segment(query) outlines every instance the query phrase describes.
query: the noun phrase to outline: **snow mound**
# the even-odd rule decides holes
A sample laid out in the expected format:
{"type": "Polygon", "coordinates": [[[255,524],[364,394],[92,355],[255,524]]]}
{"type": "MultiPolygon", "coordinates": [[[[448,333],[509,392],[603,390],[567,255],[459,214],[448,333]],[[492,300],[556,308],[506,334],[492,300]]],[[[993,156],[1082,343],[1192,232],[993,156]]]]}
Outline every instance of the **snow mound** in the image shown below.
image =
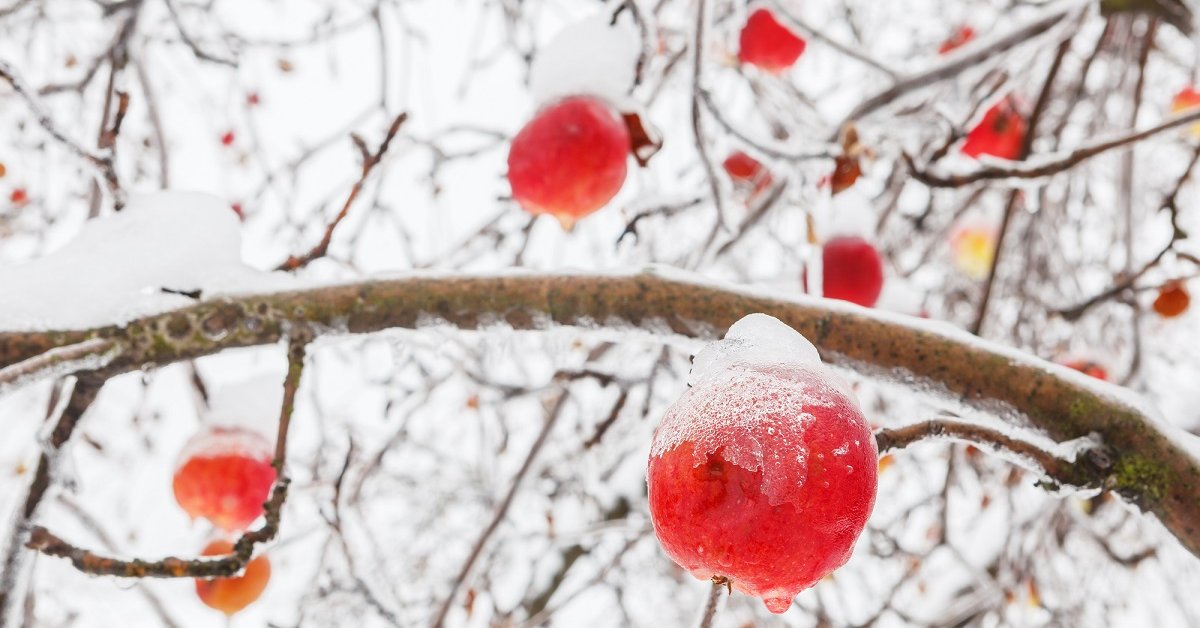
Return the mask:
{"type": "Polygon", "coordinates": [[[536,103],[541,107],[563,97],[578,94],[591,94],[605,99],[622,109],[629,102],[628,94],[634,84],[637,63],[641,50],[640,39],[635,27],[624,20],[610,26],[608,16],[598,15],[579,21],[564,28],[534,56],[530,71],[530,88],[536,103]]]}
{"type": "Polygon", "coordinates": [[[122,212],[88,221],[74,240],[47,256],[13,267],[0,267],[0,293],[4,300],[0,310],[0,329],[15,331],[82,328],[123,323],[138,317],[188,305],[195,299],[178,293],[198,293],[205,298],[217,294],[288,288],[294,285],[290,276],[261,272],[241,263],[239,222],[234,212],[221,199],[201,193],[164,192],[134,196],[122,212]]]}
{"type": "Polygon", "coordinates": [[[752,366],[769,366],[781,364],[820,366],[821,362],[816,347],[802,335],[775,317],[759,313],[755,313],[742,318],[731,326],[722,340],[711,343],[695,355],[688,381],[689,386],[695,386],[708,377],[717,376],[739,365],[752,366]]]}

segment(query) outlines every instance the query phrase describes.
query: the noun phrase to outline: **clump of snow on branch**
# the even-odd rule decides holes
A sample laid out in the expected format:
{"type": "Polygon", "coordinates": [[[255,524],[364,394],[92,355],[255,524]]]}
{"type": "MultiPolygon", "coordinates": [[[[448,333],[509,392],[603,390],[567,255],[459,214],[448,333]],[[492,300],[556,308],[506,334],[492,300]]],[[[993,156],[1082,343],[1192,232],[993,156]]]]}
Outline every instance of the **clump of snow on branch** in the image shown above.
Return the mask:
{"type": "Polygon", "coordinates": [[[635,27],[623,20],[610,25],[610,18],[603,14],[588,18],[567,26],[557,33],[547,46],[538,51],[530,67],[530,89],[536,103],[541,106],[561,98],[576,94],[589,94],[604,98],[620,108],[627,104],[629,90],[633,87],[640,50],[640,43],[635,27]]]}
{"type": "Polygon", "coordinates": [[[6,306],[0,310],[0,329],[13,330],[78,328],[125,322],[133,318],[190,304],[194,299],[186,294],[208,297],[214,294],[283,288],[292,284],[286,276],[256,270],[242,263],[240,227],[237,215],[221,200],[202,193],[162,192],[133,197],[122,212],[87,221],[76,238],[55,252],[22,265],[0,269],[0,294],[6,295],[6,306]]]}

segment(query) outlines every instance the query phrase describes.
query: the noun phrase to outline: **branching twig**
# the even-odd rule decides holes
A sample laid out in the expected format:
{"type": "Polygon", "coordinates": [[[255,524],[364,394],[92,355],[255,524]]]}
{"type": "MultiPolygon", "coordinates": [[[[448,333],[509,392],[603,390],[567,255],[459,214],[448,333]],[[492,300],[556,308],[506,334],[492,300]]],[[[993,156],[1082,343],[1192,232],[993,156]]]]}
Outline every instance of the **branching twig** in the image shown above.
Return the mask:
{"type": "Polygon", "coordinates": [[[361,153],[362,165],[359,179],[355,182],[340,211],[327,226],[319,243],[306,253],[299,257],[291,256],[284,262],[277,266],[275,270],[292,271],[302,268],[313,261],[325,256],[330,245],[334,230],[347,215],[350,208],[363,188],[371,172],[382,160],[392,141],[407,118],[407,113],[401,113],[391,123],[384,138],[375,152],[371,152],[357,135],[351,136],[361,153]]]}

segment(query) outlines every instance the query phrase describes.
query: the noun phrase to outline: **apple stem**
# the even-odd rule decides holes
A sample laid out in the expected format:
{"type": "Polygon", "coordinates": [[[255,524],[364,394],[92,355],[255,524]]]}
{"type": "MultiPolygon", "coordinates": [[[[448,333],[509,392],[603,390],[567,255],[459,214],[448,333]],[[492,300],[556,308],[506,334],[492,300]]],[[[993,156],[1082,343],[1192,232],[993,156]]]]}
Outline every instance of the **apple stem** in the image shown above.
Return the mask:
{"type": "Polygon", "coordinates": [[[700,621],[699,628],[711,628],[715,619],[719,605],[722,591],[727,590],[730,586],[728,578],[713,576],[712,583],[700,621]]]}

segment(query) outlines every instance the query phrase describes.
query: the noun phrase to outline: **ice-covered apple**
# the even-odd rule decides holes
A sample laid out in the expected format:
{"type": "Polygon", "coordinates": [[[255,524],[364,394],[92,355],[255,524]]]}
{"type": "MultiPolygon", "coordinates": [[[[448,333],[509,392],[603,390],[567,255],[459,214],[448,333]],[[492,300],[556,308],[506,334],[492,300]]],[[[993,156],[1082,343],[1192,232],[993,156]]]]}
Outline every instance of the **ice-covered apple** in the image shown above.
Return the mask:
{"type": "Polygon", "coordinates": [[[555,217],[568,229],[578,220],[600,209],[616,195],[625,181],[630,150],[630,138],[626,124],[618,113],[605,101],[591,96],[570,96],[543,108],[521,130],[513,140],[508,157],[508,176],[514,199],[527,211],[534,214],[549,214],[555,217]]]}
{"type": "Polygon", "coordinates": [[[942,55],[947,54],[973,40],[975,36],[975,32],[973,28],[967,25],[961,25],[951,35],[940,44],[938,52],[942,55]]]}
{"type": "Polygon", "coordinates": [[[653,438],[648,471],[649,507],[656,535],[668,556],[698,578],[726,577],[734,588],[763,600],[769,610],[782,614],[795,596],[845,563],[873,508],[877,484],[878,455],[872,432],[848,385],[822,363],[814,347],[798,333],[772,316],[753,314],[732,325],[723,341],[709,345],[695,357],[687,391],[667,411],[653,438]]]}
{"type": "Polygon", "coordinates": [[[1026,131],[1026,121],[1017,109],[1014,99],[1010,97],[1002,100],[988,109],[980,122],[968,132],[966,140],[961,149],[962,153],[974,158],[984,155],[989,155],[1003,159],[1015,160],[1019,158],[1026,131]]]}
{"type": "Polygon", "coordinates": [[[193,518],[204,518],[219,528],[230,531],[245,530],[261,513],[277,475],[271,463],[273,453],[265,437],[251,430],[231,427],[216,427],[197,434],[185,446],[173,478],[173,491],[178,504],[193,518]]]}
{"type": "MultiPolygon", "coordinates": [[[[1171,114],[1179,114],[1200,108],[1200,91],[1193,87],[1187,87],[1176,94],[1172,101],[1171,114]]],[[[1200,138],[1200,123],[1195,123],[1190,128],[1191,133],[1195,138],[1200,138]]]]}
{"type": "MultiPolygon", "coordinates": [[[[233,577],[195,580],[196,593],[204,604],[229,616],[241,611],[259,598],[267,586],[271,573],[270,563],[266,556],[260,554],[249,561],[243,571],[242,575],[233,577]]],[[[217,540],[208,544],[202,552],[202,556],[215,556],[233,552],[233,544],[224,540],[217,540]]]]}
{"type": "Polygon", "coordinates": [[[827,298],[845,300],[866,307],[874,307],[882,290],[884,277],[882,260],[877,250],[871,243],[860,237],[854,236],[840,236],[832,238],[824,244],[822,257],[823,295],[827,298]]]}
{"type": "Polygon", "coordinates": [[[751,13],[740,33],[738,59],[743,63],[753,65],[768,72],[779,73],[791,67],[805,50],[807,42],[778,21],[774,14],[766,8],[758,8],[751,13]]]}
{"type": "Polygon", "coordinates": [[[994,261],[998,237],[997,230],[989,224],[975,223],[966,223],[957,227],[953,232],[950,239],[951,254],[954,264],[963,274],[972,279],[979,280],[987,277],[994,261]]]}
{"type": "Polygon", "coordinates": [[[1190,304],[1190,295],[1183,281],[1172,281],[1162,286],[1153,304],[1153,310],[1164,318],[1171,318],[1179,316],[1187,310],[1190,304]]]}

